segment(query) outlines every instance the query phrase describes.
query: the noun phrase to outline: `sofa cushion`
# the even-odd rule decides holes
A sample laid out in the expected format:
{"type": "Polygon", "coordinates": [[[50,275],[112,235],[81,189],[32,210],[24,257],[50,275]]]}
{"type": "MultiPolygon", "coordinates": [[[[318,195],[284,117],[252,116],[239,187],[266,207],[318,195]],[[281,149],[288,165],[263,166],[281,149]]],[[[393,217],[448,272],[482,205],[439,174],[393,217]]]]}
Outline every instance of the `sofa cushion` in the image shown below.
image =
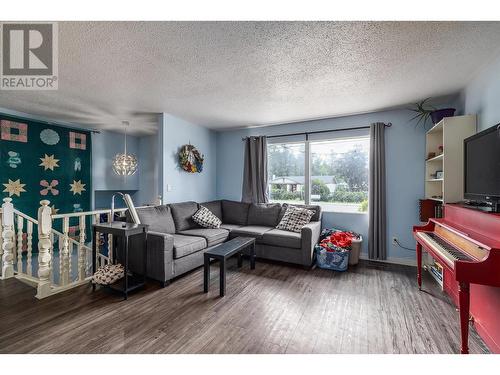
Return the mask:
{"type": "Polygon", "coordinates": [[[300,233],[302,229],[302,227],[310,222],[312,217],[315,213],[315,211],[304,208],[300,208],[292,206],[288,206],[286,211],[283,217],[280,222],[276,227],[278,229],[300,233]]]}
{"type": "Polygon", "coordinates": [[[200,205],[207,208],[216,216],[217,216],[221,221],[223,217],[222,214],[222,205],[221,200],[216,200],[214,201],[207,202],[203,203],[200,203],[200,205]]]}
{"type": "Polygon", "coordinates": [[[226,229],[216,228],[218,229],[201,228],[199,229],[192,229],[180,232],[180,234],[185,235],[191,236],[202,237],[207,241],[207,246],[209,247],[223,242],[227,239],[229,235],[229,231],[226,229]]]}
{"type": "Polygon", "coordinates": [[[248,225],[255,225],[270,226],[275,227],[278,223],[278,218],[281,211],[281,205],[278,203],[262,203],[260,204],[251,204],[249,208],[248,215],[248,225]]]}
{"type": "MultiPolygon", "coordinates": [[[[149,225],[148,231],[150,231],[168,234],[172,234],[175,233],[175,227],[174,222],[172,216],[170,207],[166,205],[159,206],[154,206],[139,208],[136,209],[141,223],[149,225]]],[[[131,221],[130,216],[127,209],[127,221],[131,221]]]]}
{"type": "Polygon", "coordinates": [[[206,228],[219,228],[222,223],[220,219],[207,208],[203,206],[200,206],[199,210],[192,216],[193,221],[194,221],[200,226],[206,228]]]}
{"type": "Polygon", "coordinates": [[[274,229],[264,233],[264,234],[260,242],[263,244],[290,248],[301,249],[301,235],[302,234],[278,229],[274,229]]]}
{"type": "Polygon", "coordinates": [[[174,259],[178,259],[183,257],[197,252],[206,248],[207,244],[205,238],[201,237],[190,236],[175,234],[172,236],[174,237],[173,254],[174,259]]]}
{"type": "Polygon", "coordinates": [[[198,211],[199,207],[196,202],[189,201],[187,202],[177,203],[173,203],[169,205],[171,209],[173,220],[175,224],[176,232],[200,227],[193,221],[192,216],[198,211]]]}
{"type": "Polygon", "coordinates": [[[265,226],[260,226],[254,225],[252,226],[243,226],[239,228],[233,229],[230,233],[232,237],[241,236],[260,238],[267,232],[273,229],[273,227],[265,226]]]}
{"type": "Polygon", "coordinates": [[[311,221],[320,221],[321,219],[322,214],[321,210],[321,206],[317,205],[309,205],[295,204],[291,205],[285,202],[282,206],[281,211],[279,215],[278,222],[279,223],[283,217],[286,211],[287,207],[292,206],[300,208],[304,208],[315,211],[315,214],[312,216],[311,221]]]}
{"type": "Polygon", "coordinates": [[[231,224],[222,223],[220,227],[220,228],[225,229],[231,232],[232,231],[234,230],[242,227],[241,225],[231,224]]]}
{"type": "Polygon", "coordinates": [[[222,207],[223,223],[232,224],[245,225],[247,224],[248,212],[250,204],[248,203],[239,202],[226,200],[222,200],[222,207]]]}

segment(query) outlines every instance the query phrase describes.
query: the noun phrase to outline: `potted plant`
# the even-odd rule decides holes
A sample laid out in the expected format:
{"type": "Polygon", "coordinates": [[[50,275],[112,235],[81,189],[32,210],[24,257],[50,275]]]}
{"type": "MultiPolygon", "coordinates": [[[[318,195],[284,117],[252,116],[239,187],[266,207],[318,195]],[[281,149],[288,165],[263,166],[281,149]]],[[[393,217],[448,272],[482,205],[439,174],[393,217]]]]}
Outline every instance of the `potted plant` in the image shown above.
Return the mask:
{"type": "Polygon", "coordinates": [[[436,124],[446,117],[453,117],[456,110],[455,108],[445,108],[441,109],[438,109],[431,112],[431,117],[433,124],[436,124]]]}
{"type": "Polygon", "coordinates": [[[415,108],[410,108],[410,110],[417,114],[409,120],[412,121],[418,119],[418,120],[415,126],[417,127],[421,122],[425,127],[430,118],[433,124],[436,124],[444,118],[453,116],[456,110],[455,108],[446,108],[438,109],[427,103],[431,98],[427,98],[415,104],[415,108]]]}

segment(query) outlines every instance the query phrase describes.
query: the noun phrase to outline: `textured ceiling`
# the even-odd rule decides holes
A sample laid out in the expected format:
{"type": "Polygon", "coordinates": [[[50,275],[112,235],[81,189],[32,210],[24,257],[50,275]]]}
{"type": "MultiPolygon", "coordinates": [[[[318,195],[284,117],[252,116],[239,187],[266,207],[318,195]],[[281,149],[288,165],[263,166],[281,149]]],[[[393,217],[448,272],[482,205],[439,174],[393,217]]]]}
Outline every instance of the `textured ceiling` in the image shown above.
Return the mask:
{"type": "Polygon", "coordinates": [[[0,91],[0,106],[56,120],[87,125],[92,128],[119,130],[123,119],[130,121],[132,131],[145,134],[155,131],[157,113],[165,112],[214,129],[220,129],[288,122],[373,111],[410,103],[422,98],[453,93],[461,89],[483,65],[496,57],[500,48],[500,22],[193,22],[60,22],[59,27],[59,89],[55,91],[0,91]]]}

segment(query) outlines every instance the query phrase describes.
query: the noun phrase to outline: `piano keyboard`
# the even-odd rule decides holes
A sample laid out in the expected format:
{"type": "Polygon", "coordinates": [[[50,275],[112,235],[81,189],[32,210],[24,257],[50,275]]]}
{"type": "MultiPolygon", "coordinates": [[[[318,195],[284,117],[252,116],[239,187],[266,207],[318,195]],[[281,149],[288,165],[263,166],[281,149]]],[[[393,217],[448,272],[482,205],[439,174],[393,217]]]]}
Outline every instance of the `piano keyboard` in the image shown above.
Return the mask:
{"type": "Polygon", "coordinates": [[[418,232],[418,236],[422,237],[424,239],[433,246],[434,250],[438,252],[453,263],[458,260],[463,261],[474,261],[471,257],[451,245],[433,232],[418,232]]]}

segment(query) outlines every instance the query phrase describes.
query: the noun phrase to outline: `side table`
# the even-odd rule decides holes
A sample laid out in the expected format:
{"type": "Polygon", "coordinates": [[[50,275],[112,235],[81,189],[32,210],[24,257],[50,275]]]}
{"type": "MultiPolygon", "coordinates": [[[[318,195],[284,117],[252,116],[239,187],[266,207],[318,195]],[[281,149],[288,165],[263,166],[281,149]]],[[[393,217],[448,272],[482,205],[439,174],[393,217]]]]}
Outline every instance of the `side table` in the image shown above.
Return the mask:
{"type": "MultiPolygon", "coordinates": [[[[124,277],[116,282],[107,286],[109,288],[122,293],[126,300],[128,297],[128,293],[145,285],[146,275],[147,253],[147,244],[148,226],[143,224],[137,224],[121,222],[94,224],[92,236],[92,265],[93,275],[97,270],[97,265],[96,261],[97,253],[97,232],[105,234],[111,234],[114,238],[117,237],[121,238],[120,245],[122,246],[124,261],[124,277]],[[128,263],[129,255],[129,238],[136,235],[142,235],[144,239],[143,256],[143,271],[142,275],[129,275],[128,263]]],[[[112,254],[114,259],[110,259],[111,262],[116,262],[116,251],[113,250],[112,254]]],[[[117,241],[113,241],[113,245],[117,246],[117,241]]],[[[93,284],[94,291],[96,284],[93,284]]]]}

